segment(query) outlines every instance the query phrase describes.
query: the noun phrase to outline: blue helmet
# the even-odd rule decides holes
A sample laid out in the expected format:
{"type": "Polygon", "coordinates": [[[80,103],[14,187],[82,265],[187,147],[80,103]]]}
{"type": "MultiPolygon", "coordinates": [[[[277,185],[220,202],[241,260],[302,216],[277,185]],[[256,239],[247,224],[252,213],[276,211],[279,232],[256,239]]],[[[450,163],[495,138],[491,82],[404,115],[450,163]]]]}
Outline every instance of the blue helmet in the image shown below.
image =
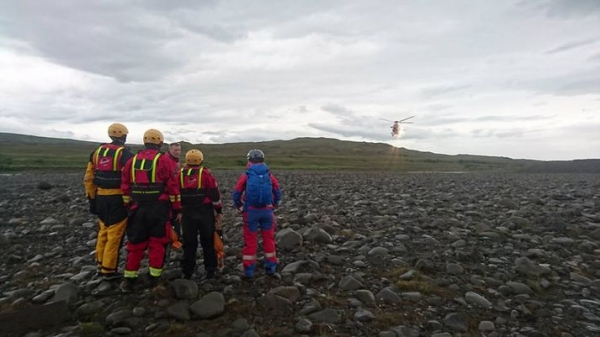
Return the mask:
{"type": "Polygon", "coordinates": [[[264,162],[265,155],[264,154],[261,150],[257,149],[253,149],[249,151],[247,155],[247,160],[250,162],[255,163],[264,162]]]}

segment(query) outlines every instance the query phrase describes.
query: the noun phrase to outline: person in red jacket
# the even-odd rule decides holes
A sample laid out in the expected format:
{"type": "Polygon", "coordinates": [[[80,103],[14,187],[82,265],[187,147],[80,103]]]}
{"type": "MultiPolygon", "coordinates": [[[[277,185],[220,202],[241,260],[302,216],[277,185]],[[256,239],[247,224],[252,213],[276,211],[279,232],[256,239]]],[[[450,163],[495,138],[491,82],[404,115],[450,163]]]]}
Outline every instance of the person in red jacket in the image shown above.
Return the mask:
{"type": "Polygon", "coordinates": [[[256,266],[257,232],[260,229],[263,238],[264,260],[265,271],[268,276],[276,274],[277,264],[275,237],[275,223],[274,209],[280,205],[282,195],[278,181],[274,175],[270,173],[268,168],[264,161],[265,156],[261,150],[253,149],[248,152],[247,157],[248,162],[246,173],[240,177],[233,191],[233,202],[238,211],[243,214],[244,238],[245,245],[242,251],[243,259],[244,277],[249,279],[254,276],[256,266]]]}
{"type": "Polygon", "coordinates": [[[200,235],[200,242],[203,250],[204,264],[207,279],[214,278],[217,265],[217,257],[214,245],[214,231],[219,228],[223,218],[222,209],[221,194],[216,180],[208,168],[203,166],[204,158],[203,153],[195,148],[186,153],[185,157],[186,165],[181,168],[179,177],[182,205],[182,218],[184,258],[181,265],[184,278],[191,279],[196,268],[196,254],[198,246],[198,235],[200,235]]]}
{"type": "Polygon", "coordinates": [[[181,156],[181,145],[178,143],[173,143],[169,144],[169,150],[167,154],[167,158],[169,158],[172,162],[173,168],[174,166],[174,172],[173,170],[174,175],[178,175],[181,167],[180,154],[181,156]]]}
{"type": "Polygon", "coordinates": [[[172,213],[177,215],[177,221],[181,219],[180,191],[177,179],[172,173],[172,166],[170,161],[160,150],[164,139],[161,132],[151,128],[144,133],[144,142],[145,148],[128,161],[123,170],[121,188],[123,192],[123,201],[129,210],[127,233],[128,242],[126,247],[128,252],[123,281],[120,286],[121,290],[126,293],[131,292],[138,277],[138,271],[146,249],[148,251],[150,282],[156,284],[161,275],[165,257],[166,245],[170,240],[170,217],[172,213]]]}
{"type": "MultiPolygon", "coordinates": [[[[180,158],[181,152],[181,144],[176,142],[169,144],[169,149],[167,153],[166,152],[166,157],[170,160],[173,168],[173,175],[178,176],[181,168],[181,162],[180,158]]],[[[175,220],[176,216],[174,213],[171,218],[171,224],[175,233],[177,238],[181,237],[181,227],[179,222],[175,220]]],[[[180,243],[176,240],[177,244],[180,243]]]]}

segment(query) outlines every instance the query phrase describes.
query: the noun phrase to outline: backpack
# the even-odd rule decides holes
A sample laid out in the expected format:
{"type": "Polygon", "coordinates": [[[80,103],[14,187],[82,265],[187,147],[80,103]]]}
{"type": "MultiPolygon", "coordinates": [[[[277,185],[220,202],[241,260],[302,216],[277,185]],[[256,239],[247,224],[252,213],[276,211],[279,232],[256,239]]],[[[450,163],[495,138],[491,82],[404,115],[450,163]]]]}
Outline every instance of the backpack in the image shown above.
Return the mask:
{"type": "Polygon", "coordinates": [[[121,173],[122,169],[121,160],[122,153],[124,146],[109,144],[103,144],[93,153],[93,162],[95,166],[94,182],[98,187],[107,189],[114,188],[120,188],[121,182],[121,173]]]}
{"type": "Polygon", "coordinates": [[[245,199],[247,206],[258,207],[263,207],[273,204],[273,199],[272,182],[268,167],[264,164],[256,165],[250,165],[246,172],[247,178],[246,184],[245,199]]]}
{"type": "Polygon", "coordinates": [[[161,181],[156,182],[158,161],[162,153],[159,152],[155,154],[148,154],[140,155],[140,153],[136,154],[132,159],[131,169],[132,199],[137,203],[148,203],[157,201],[164,192],[164,183],[161,181]]]}
{"type": "Polygon", "coordinates": [[[204,167],[196,168],[181,168],[179,172],[181,200],[183,206],[202,205],[207,194],[206,188],[203,187],[201,178],[204,167]]]}

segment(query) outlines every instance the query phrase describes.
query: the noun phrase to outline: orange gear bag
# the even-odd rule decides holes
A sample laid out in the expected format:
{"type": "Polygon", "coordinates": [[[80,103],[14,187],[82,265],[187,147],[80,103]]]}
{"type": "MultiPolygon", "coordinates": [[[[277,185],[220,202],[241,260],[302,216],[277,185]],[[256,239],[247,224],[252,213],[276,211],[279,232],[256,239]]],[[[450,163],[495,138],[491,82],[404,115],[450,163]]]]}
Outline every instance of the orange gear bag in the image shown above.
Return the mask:
{"type": "Polygon", "coordinates": [[[214,233],[214,248],[216,253],[217,259],[217,267],[220,272],[224,269],[225,255],[223,242],[222,237],[223,233],[222,230],[215,230],[214,233]]]}

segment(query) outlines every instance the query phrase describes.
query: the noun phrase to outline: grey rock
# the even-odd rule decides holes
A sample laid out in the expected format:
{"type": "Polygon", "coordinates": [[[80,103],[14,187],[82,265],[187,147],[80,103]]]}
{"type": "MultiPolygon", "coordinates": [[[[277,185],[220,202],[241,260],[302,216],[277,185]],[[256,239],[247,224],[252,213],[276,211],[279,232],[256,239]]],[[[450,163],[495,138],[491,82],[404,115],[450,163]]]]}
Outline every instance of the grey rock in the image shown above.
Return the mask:
{"type": "Polygon", "coordinates": [[[303,234],[304,239],[308,241],[327,244],[333,243],[333,240],[330,234],[329,234],[325,231],[319,227],[315,225],[312,226],[312,227],[303,234]]]}
{"type": "Polygon", "coordinates": [[[177,302],[167,308],[167,313],[172,317],[178,320],[183,321],[189,321],[191,318],[190,311],[190,307],[188,303],[184,302],[177,302]]]}
{"type": "Polygon", "coordinates": [[[309,319],[314,322],[322,323],[326,323],[337,324],[341,322],[341,318],[337,311],[333,309],[329,308],[313,313],[309,315],[309,319]]]}
{"type": "Polygon", "coordinates": [[[128,335],[132,333],[132,329],[128,327],[117,327],[110,330],[111,335],[112,334],[121,335],[128,335]]]}
{"type": "Polygon", "coordinates": [[[306,319],[300,319],[295,325],[295,330],[300,333],[308,333],[311,331],[312,323],[312,322],[306,319]]]}
{"type": "Polygon", "coordinates": [[[314,299],[311,299],[311,301],[305,304],[301,310],[298,312],[302,315],[306,315],[322,310],[322,308],[321,303],[314,299]]]}
{"type": "Polygon", "coordinates": [[[402,326],[397,326],[390,329],[392,331],[396,334],[397,337],[418,337],[420,336],[420,332],[416,329],[401,325],[402,326]]]}
{"type": "Polygon", "coordinates": [[[539,277],[543,275],[550,274],[551,270],[547,267],[541,266],[535,263],[526,257],[520,257],[515,260],[515,271],[528,276],[539,277]]]}
{"type": "Polygon", "coordinates": [[[506,284],[514,293],[519,294],[533,294],[533,290],[530,287],[523,283],[518,282],[514,282],[510,281],[512,282],[507,282],[506,284]]]}
{"type": "Polygon", "coordinates": [[[78,293],[79,291],[78,286],[72,283],[64,283],[59,286],[56,290],[54,296],[51,301],[53,302],[66,301],[67,304],[71,304],[76,302],[79,298],[78,293]]]}
{"type": "Polygon", "coordinates": [[[458,264],[454,263],[450,263],[446,265],[446,272],[453,275],[462,275],[464,271],[464,269],[458,264]]]}
{"type": "Polygon", "coordinates": [[[276,295],[285,298],[291,302],[293,303],[293,302],[297,301],[300,297],[300,292],[297,287],[291,286],[280,286],[269,291],[268,294],[272,295],[276,295]]]}
{"type": "Polygon", "coordinates": [[[303,236],[297,232],[290,228],[286,228],[276,233],[276,242],[277,248],[283,251],[291,251],[303,245],[303,236]]]}
{"type": "Polygon", "coordinates": [[[485,308],[489,308],[492,307],[492,303],[484,297],[481,295],[474,292],[467,292],[465,295],[465,301],[470,304],[485,308]]]}
{"type": "Polygon", "coordinates": [[[107,316],[105,320],[107,325],[110,326],[115,326],[120,325],[132,316],[132,311],[128,309],[117,309],[116,311],[107,316]]]}
{"type": "Polygon", "coordinates": [[[175,293],[175,297],[179,299],[190,300],[194,300],[198,298],[198,283],[192,280],[182,279],[176,279],[172,282],[172,286],[175,293]]]}
{"type": "Polygon", "coordinates": [[[241,337],[260,337],[260,336],[254,329],[250,329],[246,331],[241,337]]]}
{"type": "Polygon", "coordinates": [[[586,285],[590,285],[592,282],[592,280],[586,277],[574,272],[571,272],[570,274],[570,278],[572,281],[586,285]]]}
{"type": "Polygon", "coordinates": [[[448,313],[443,320],[443,324],[447,327],[455,331],[460,332],[468,332],[468,322],[466,318],[462,315],[458,313],[448,313]]]}
{"type": "Polygon", "coordinates": [[[373,293],[369,290],[361,289],[362,290],[357,290],[354,294],[359,301],[367,307],[374,307],[376,303],[375,297],[373,293]]]}
{"type": "Polygon", "coordinates": [[[401,297],[390,288],[388,287],[387,287],[383,289],[378,293],[377,292],[376,299],[379,301],[388,304],[393,304],[401,302],[401,297]]]}
{"type": "Polygon", "coordinates": [[[306,264],[306,261],[297,261],[288,264],[282,269],[281,273],[284,274],[293,274],[297,273],[304,264],[306,264]]]}
{"type": "Polygon", "coordinates": [[[414,279],[418,274],[418,271],[412,269],[402,274],[399,278],[400,280],[404,280],[406,281],[414,279]]]}
{"type": "Polygon", "coordinates": [[[357,280],[352,276],[348,275],[348,276],[343,277],[340,281],[338,285],[339,288],[344,291],[350,291],[359,289],[363,287],[362,283],[357,280]]]}
{"type": "Polygon", "coordinates": [[[368,322],[373,320],[376,319],[376,316],[371,312],[367,310],[363,309],[358,309],[356,313],[354,315],[354,319],[355,321],[364,322],[368,322]]]}
{"type": "Polygon", "coordinates": [[[203,297],[199,300],[192,304],[190,308],[193,314],[203,319],[212,318],[220,315],[224,313],[225,300],[222,294],[218,292],[211,292],[203,297]]]}
{"type": "Polygon", "coordinates": [[[489,321],[481,321],[479,325],[479,330],[482,331],[491,331],[495,330],[495,326],[493,322],[489,321]]]}
{"type": "Polygon", "coordinates": [[[367,253],[367,261],[371,264],[376,266],[380,266],[385,265],[389,258],[389,250],[383,247],[376,247],[372,249],[367,253]]]}
{"type": "Polygon", "coordinates": [[[293,311],[293,304],[287,299],[283,297],[268,293],[268,294],[259,298],[257,302],[259,306],[265,310],[269,311],[271,315],[277,316],[290,315],[293,311]]]}

